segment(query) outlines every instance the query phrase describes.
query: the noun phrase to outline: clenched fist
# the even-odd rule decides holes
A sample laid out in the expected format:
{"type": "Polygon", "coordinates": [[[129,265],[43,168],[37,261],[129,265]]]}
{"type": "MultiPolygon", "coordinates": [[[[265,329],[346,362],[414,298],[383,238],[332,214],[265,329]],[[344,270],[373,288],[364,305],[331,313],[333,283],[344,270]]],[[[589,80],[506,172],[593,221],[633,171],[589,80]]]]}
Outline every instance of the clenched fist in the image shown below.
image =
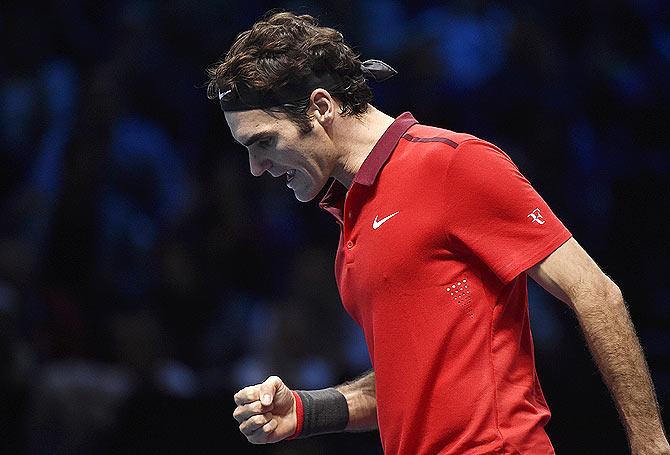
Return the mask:
{"type": "Polygon", "coordinates": [[[235,394],[234,399],[237,406],[233,413],[234,418],[240,423],[239,429],[247,437],[248,441],[254,444],[262,444],[278,442],[294,434],[297,425],[296,406],[294,397],[291,391],[278,376],[271,376],[261,384],[246,387],[235,394]]]}

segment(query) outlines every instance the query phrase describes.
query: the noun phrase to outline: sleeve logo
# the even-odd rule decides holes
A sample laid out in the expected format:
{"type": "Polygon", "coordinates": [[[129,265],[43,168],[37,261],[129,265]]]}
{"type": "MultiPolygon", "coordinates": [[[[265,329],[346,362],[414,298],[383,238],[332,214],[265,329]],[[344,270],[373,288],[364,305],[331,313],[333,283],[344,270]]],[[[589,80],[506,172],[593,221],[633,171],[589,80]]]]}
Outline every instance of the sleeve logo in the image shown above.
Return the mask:
{"type": "Polygon", "coordinates": [[[545,223],[543,217],[540,213],[540,209],[536,207],[531,213],[526,216],[530,218],[531,218],[531,223],[536,222],[541,225],[545,223]]]}

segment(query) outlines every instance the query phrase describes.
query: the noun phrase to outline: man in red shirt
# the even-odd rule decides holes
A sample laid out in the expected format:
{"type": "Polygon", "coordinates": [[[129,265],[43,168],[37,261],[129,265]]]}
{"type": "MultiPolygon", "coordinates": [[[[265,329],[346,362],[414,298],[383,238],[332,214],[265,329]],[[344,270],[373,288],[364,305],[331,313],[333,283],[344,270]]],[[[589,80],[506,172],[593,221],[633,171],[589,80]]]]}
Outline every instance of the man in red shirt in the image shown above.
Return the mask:
{"type": "Polygon", "coordinates": [[[311,201],[331,178],[335,178],[320,206],[332,214],[342,229],[335,264],[336,280],[345,308],[363,329],[374,369],[353,382],[320,391],[291,391],[277,376],[237,392],[234,415],[251,443],[266,443],[330,432],[378,429],[387,454],[551,454],[555,452],[543,428],[550,416],[536,373],[527,306],[527,274],[574,310],[597,363],[619,409],[633,453],[670,453],[648,370],[619,288],[600,270],[502,150],[474,136],[419,124],[408,112],[394,119],[373,107],[366,78],[381,81],[395,72],[381,61],[360,62],[336,30],[318,26],[312,17],[280,12],[255,24],[252,29],[240,34],[223,61],[210,68],[209,97],[219,100],[234,138],[248,149],[252,175],[283,176],[299,201],[311,201]]]}

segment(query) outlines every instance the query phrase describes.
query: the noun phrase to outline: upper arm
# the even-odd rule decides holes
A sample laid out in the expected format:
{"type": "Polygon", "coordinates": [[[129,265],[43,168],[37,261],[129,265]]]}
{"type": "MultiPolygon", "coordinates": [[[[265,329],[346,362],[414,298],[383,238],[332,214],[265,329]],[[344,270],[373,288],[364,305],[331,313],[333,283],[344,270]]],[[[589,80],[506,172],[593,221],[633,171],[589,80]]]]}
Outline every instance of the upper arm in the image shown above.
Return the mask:
{"type": "Polygon", "coordinates": [[[600,268],[574,238],[571,238],[562,245],[546,258],[527,270],[528,274],[539,284],[550,293],[573,308],[583,302],[587,303],[593,299],[588,298],[601,294],[605,295],[620,291],[616,285],[600,268]]]}

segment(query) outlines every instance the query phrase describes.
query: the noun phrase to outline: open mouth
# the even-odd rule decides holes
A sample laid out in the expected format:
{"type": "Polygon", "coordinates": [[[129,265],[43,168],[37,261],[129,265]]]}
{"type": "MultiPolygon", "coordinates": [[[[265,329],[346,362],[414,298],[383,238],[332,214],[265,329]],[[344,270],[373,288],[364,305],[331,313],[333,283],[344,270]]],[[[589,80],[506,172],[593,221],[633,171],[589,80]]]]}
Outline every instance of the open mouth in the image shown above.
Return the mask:
{"type": "Polygon", "coordinates": [[[286,172],[286,182],[288,183],[292,181],[295,175],[296,171],[295,169],[292,169],[286,172]]]}

